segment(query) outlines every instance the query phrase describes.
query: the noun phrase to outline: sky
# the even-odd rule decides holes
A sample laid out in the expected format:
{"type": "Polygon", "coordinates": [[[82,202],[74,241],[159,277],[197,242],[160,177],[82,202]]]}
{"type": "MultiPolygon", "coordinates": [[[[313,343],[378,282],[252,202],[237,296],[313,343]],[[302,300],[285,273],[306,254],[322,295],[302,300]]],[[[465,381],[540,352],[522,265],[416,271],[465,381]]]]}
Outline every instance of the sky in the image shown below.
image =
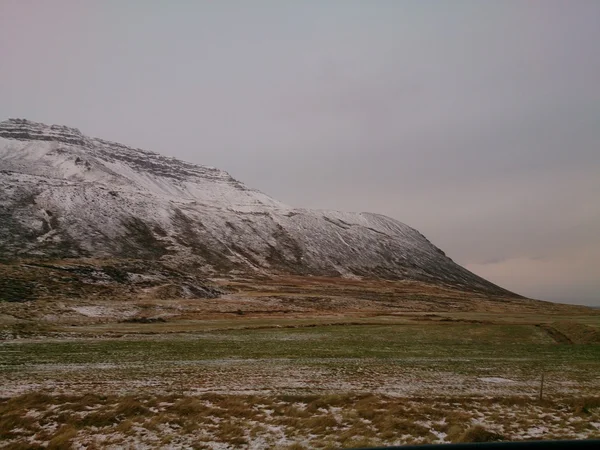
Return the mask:
{"type": "Polygon", "coordinates": [[[296,207],[375,212],[391,216],[419,230],[458,263],[501,286],[532,298],[600,306],[600,2],[595,0],[409,1],[396,0],[210,1],[160,0],[0,0],[0,120],[15,117],[79,128],[83,133],[222,169],[249,186],[296,207]]]}

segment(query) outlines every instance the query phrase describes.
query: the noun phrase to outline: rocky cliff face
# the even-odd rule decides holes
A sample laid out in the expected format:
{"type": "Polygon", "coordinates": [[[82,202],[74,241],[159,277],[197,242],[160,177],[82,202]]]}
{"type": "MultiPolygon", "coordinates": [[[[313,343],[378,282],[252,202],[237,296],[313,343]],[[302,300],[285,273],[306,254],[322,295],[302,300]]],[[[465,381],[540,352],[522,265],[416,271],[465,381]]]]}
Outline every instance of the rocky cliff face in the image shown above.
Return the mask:
{"type": "Polygon", "coordinates": [[[6,259],[24,257],[60,258],[69,257],[107,257],[151,260],[158,259],[213,274],[251,273],[256,274],[283,273],[336,276],[358,276],[418,280],[501,295],[511,294],[456,264],[415,229],[390,218],[378,214],[294,209],[244,185],[222,170],[188,163],[154,153],[99,139],[86,137],[76,129],[56,125],[50,126],[25,120],[11,119],[0,124],[0,257],[6,259]]]}

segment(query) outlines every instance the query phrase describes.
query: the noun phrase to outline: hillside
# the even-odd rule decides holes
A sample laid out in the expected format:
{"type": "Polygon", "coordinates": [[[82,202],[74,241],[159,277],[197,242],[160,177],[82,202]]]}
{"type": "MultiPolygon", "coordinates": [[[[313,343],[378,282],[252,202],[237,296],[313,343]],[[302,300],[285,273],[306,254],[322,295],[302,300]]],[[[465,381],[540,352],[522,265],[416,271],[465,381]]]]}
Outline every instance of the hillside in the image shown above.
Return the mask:
{"type": "Polygon", "coordinates": [[[0,124],[0,257],[5,260],[28,258],[56,259],[67,258],[119,258],[154,260],[216,276],[241,274],[264,275],[281,274],[419,281],[464,290],[504,296],[514,295],[459,266],[416,230],[398,221],[378,214],[296,209],[246,186],[221,170],[186,162],[84,135],[76,129],[54,125],[50,126],[21,119],[11,119],[0,124]]]}

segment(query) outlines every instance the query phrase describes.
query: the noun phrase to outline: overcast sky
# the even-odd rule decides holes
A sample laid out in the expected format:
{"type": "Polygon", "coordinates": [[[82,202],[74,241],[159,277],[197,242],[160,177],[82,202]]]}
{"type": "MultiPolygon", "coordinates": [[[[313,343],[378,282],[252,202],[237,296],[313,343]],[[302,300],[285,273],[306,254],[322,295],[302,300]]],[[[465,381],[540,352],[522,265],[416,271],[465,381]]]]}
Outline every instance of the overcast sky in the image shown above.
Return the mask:
{"type": "Polygon", "coordinates": [[[306,0],[302,1],[0,0],[0,120],[16,117],[77,127],[87,134],[225,169],[243,182],[293,206],[384,213],[418,229],[456,261],[485,278],[524,295],[549,300],[600,305],[600,0],[404,1],[306,0]]]}

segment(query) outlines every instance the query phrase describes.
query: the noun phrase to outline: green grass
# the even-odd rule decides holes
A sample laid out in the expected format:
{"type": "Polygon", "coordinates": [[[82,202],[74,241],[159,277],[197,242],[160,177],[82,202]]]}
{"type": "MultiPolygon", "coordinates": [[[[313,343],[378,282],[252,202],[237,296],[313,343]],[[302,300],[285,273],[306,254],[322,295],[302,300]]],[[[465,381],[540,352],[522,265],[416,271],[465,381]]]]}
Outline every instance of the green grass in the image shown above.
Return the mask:
{"type": "Polygon", "coordinates": [[[464,373],[476,373],[482,365],[499,367],[508,366],[521,370],[538,370],[542,367],[553,368],[568,367],[570,371],[585,370],[600,370],[600,345],[557,345],[545,331],[530,325],[489,325],[448,323],[419,325],[385,325],[335,326],[283,329],[232,330],[187,334],[139,336],[123,338],[86,339],[62,341],[10,342],[0,345],[0,371],[12,371],[28,365],[120,364],[139,365],[175,362],[198,362],[210,360],[287,360],[330,366],[339,364],[338,360],[364,360],[405,367],[430,367],[464,373]]]}
{"type": "Polygon", "coordinates": [[[527,324],[480,324],[453,322],[427,322],[382,325],[333,325],[296,328],[238,329],[175,334],[127,335],[120,337],[19,340],[0,342],[0,376],[4,381],[0,395],[0,437],[20,445],[28,435],[57,448],[99,434],[111,435],[113,445],[126,447],[142,439],[140,427],[163,436],[162,427],[171,424],[162,444],[208,432],[216,442],[226,442],[239,448],[254,439],[280,439],[263,424],[282,428],[291,447],[298,438],[310,436],[310,448],[335,448],[371,444],[418,443],[434,442],[436,438],[426,424],[448,435],[448,441],[528,438],[527,430],[546,420],[544,414],[551,413],[558,417],[545,438],[571,438],[578,433],[595,436],[588,423],[599,418],[598,377],[600,370],[600,344],[559,344],[543,328],[527,324]],[[482,410],[486,417],[486,428],[469,428],[472,418],[482,410]],[[537,398],[540,372],[546,374],[545,399],[541,403],[537,398]],[[484,377],[503,377],[514,380],[504,385],[488,384],[484,377]],[[58,427],[51,433],[38,424],[55,423],[58,427]],[[7,395],[13,385],[21,389],[7,395]]]}

